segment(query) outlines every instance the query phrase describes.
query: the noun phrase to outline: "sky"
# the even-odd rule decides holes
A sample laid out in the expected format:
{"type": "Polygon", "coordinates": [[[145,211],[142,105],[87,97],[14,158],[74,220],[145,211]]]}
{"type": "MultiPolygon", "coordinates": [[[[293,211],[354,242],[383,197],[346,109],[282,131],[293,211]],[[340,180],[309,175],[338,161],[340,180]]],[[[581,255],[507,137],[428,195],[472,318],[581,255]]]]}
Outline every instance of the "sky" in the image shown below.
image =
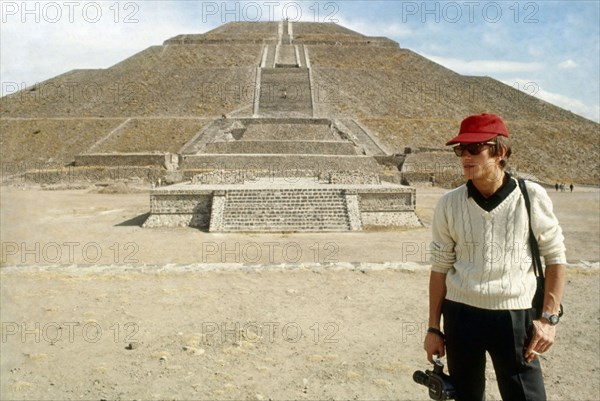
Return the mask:
{"type": "Polygon", "coordinates": [[[151,46],[163,44],[164,40],[180,34],[204,33],[229,21],[278,21],[287,17],[291,21],[334,22],[368,36],[385,36],[407,48],[463,75],[489,76],[546,101],[600,123],[600,1],[371,1],[186,1],[82,1],[68,0],[46,1],[0,1],[1,16],[0,31],[0,79],[2,96],[30,86],[74,69],[107,68],[151,46]]]}

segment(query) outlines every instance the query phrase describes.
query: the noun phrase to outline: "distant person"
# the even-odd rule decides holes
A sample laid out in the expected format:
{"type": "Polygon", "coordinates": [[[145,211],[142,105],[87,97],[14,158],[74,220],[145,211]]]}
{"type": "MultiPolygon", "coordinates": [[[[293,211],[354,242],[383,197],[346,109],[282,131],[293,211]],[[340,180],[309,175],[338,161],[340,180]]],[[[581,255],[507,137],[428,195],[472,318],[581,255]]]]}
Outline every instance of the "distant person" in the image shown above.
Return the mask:
{"type": "Polygon", "coordinates": [[[536,278],[530,257],[528,213],[517,180],[504,170],[511,152],[508,131],[501,118],[493,114],[482,114],[468,117],[462,121],[458,135],[445,144],[454,145],[454,152],[460,158],[466,183],[444,195],[436,207],[432,225],[431,260],[432,264],[429,287],[429,326],[423,345],[430,363],[435,354],[447,357],[449,373],[456,390],[456,401],[484,400],[486,351],[492,360],[501,396],[504,401],[547,400],[542,372],[537,356],[547,351],[554,344],[559,309],[564,287],[565,249],[562,231],[552,211],[552,202],[542,186],[528,181],[526,185],[531,203],[531,228],[538,242],[540,252],[546,263],[545,280],[546,295],[541,312],[531,306],[536,289],[536,278]]]}
{"type": "Polygon", "coordinates": [[[562,183],[560,185],[560,190],[561,192],[565,192],[565,185],[566,184],[562,183]]]}
{"type": "Polygon", "coordinates": [[[572,194],[574,187],[575,186],[571,183],[569,186],[570,191],[572,194]]]}
{"type": "Polygon", "coordinates": [[[555,185],[555,189],[558,193],[559,187],[559,185],[558,181],[555,185]]]}

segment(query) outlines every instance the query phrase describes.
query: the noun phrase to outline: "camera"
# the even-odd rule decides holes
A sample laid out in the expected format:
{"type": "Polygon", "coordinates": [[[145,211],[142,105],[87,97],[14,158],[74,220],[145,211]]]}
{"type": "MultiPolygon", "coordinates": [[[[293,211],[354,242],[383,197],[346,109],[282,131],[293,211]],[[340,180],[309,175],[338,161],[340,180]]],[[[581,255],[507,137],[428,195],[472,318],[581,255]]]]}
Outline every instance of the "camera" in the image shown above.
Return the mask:
{"type": "Polygon", "coordinates": [[[444,365],[439,357],[434,357],[433,361],[434,363],[433,371],[427,369],[425,372],[417,370],[413,373],[413,380],[417,383],[429,388],[429,397],[434,400],[449,400],[455,398],[455,390],[452,384],[450,376],[445,374],[443,371],[444,365]]]}

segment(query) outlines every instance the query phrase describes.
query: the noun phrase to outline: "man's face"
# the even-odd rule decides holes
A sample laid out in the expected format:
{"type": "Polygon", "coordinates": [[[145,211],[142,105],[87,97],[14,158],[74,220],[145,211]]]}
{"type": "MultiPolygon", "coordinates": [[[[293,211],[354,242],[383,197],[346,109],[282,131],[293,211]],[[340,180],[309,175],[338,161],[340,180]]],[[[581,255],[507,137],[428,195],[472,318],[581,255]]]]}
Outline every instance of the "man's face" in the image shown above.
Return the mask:
{"type": "Polygon", "coordinates": [[[491,144],[485,143],[480,143],[476,144],[461,144],[456,147],[461,150],[462,150],[461,161],[464,176],[466,180],[473,180],[475,181],[484,179],[491,180],[497,179],[498,177],[496,166],[497,162],[496,158],[490,155],[491,144]]]}

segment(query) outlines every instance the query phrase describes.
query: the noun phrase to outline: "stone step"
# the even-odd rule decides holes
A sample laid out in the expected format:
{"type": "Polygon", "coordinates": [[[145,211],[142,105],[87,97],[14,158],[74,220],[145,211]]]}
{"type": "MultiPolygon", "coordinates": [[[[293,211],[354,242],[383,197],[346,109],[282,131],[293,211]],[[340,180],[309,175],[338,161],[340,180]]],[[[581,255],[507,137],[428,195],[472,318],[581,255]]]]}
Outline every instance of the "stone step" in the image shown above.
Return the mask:
{"type": "Polygon", "coordinates": [[[276,61],[276,67],[300,67],[296,58],[296,50],[294,45],[288,44],[284,44],[279,46],[278,57],[276,61]]]}
{"type": "Polygon", "coordinates": [[[340,212],[345,206],[345,202],[340,202],[336,204],[332,203],[327,207],[312,204],[314,206],[295,203],[277,202],[273,202],[266,199],[261,199],[254,202],[250,201],[246,202],[228,202],[226,206],[232,215],[245,215],[257,212],[265,213],[265,215],[269,214],[276,215],[281,212],[279,208],[294,207],[294,213],[299,212],[325,212],[333,214],[340,212]],[[258,202],[263,204],[255,204],[258,202]]]}
{"type": "Polygon", "coordinates": [[[226,232],[237,231],[347,231],[351,230],[345,195],[341,189],[297,188],[295,189],[230,190],[226,194],[223,202],[220,231],[226,232]]]}
{"type": "Polygon", "coordinates": [[[309,72],[307,68],[263,68],[261,71],[261,78],[258,113],[262,116],[270,116],[274,117],[283,116],[308,117],[312,116],[312,99],[309,72]]]}
{"type": "Polygon", "coordinates": [[[254,208],[246,208],[242,211],[230,210],[237,208],[243,208],[244,205],[228,204],[227,207],[229,210],[226,209],[227,213],[226,219],[236,217],[235,221],[245,220],[250,221],[263,221],[283,219],[287,220],[296,218],[296,220],[301,220],[310,217],[316,220],[326,219],[332,217],[336,218],[341,217],[345,217],[345,212],[343,212],[344,204],[338,205],[337,209],[332,208],[327,210],[299,208],[292,213],[288,213],[284,211],[289,205],[269,205],[268,209],[266,206],[254,208]]]}

